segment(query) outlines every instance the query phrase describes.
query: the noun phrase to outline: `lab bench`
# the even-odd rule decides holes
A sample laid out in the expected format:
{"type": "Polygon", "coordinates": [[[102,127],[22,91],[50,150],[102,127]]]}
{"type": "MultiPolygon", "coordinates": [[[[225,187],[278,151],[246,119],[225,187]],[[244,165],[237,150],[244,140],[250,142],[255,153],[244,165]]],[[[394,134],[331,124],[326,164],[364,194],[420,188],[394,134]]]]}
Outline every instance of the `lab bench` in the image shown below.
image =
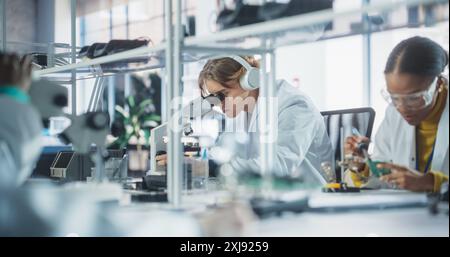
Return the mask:
{"type": "Polygon", "coordinates": [[[273,237],[315,237],[322,236],[339,237],[343,236],[348,237],[378,237],[449,237],[449,216],[445,214],[431,215],[427,208],[413,208],[409,209],[395,209],[375,211],[363,211],[343,213],[304,213],[300,215],[287,215],[283,217],[273,218],[260,221],[254,236],[273,237]]]}
{"type": "Polygon", "coordinates": [[[119,184],[103,184],[87,183],[60,185],[39,180],[35,180],[26,186],[16,190],[0,192],[0,204],[9,211],[0,217],[0,236],[65,236],[69,235],[90,236],[127,236],[174,237],[187,236],[191,237],[206,236],[253,236],[258,237],[301,236],[449,236],[448,201],[434,216],[430,211],[427,195],[398,191],[375,190],[358,193],[324,193],[319,190],[313,191],[299,190],[295,192],[288,192],[286,199],[297,206],[289,211],[270,211],[271,215],[258,216],[251,203],[252,195],[239,192],[231,192],[224,190],[188,190],[183,192],[181,206],[175,206],[167,202],[164,194],[134,190],[123,190],[119,184]]]}
{"type": "MultiPolygon", "coordinates": [[[[449,227],[448,202],[446,212],[431,214],[426,195],[396,190],[374,190],[351,194],[341,193],[332,194],[319,192],[308,193],[309,205],[315,208],[307,208],[304,212],[294,213],[289,212],[260,219],[256,218],[249,225],[251,229],[241,236],[262,237],[317,237],[324,236],[339,237],[343,236],[370,237],[414,237],[418,236],[431,237],[449,237],[449,227]]],[[[230,195],[222,191],[217,191],[204,194],[183,194],[183,203],[181,208],[188,213],[199,213],[207,211],[209,207],[219,206],[229,200],[230,195]]]]}

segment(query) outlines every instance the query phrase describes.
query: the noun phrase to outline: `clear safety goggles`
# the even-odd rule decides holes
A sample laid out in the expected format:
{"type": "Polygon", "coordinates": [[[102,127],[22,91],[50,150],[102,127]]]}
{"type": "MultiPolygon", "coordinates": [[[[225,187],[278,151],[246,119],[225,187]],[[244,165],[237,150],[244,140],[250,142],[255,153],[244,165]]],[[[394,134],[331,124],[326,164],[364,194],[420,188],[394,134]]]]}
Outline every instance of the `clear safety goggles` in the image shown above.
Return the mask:
{"type": "Polygon", "coordinates": [[[430,106],[433,101],[433,98],[437,89],[438,78],[436,78],[427,90],[426,90],[411,94],[392,94],[387,91],[387,89],[382,89],[381,94],[386,101],[394,106],[398,108],[402,106],[407,109],[414,110],[420,110],[430,106]]]}
{"type": "Polygon", "coordinates": [[[219,93],[213,94],[209,92],[205,84],[204,83],[203,88],[201,93],[201,97],[204,99],[211,98],[216,98],[221,102],[223,102],[225,99],[226,98],[224,94],[223,93],[219,93]]]}
{"type": "Polygon", "coordinates": [[[212,94],[202,95],[200,96],[204,99],[211,98],[216,98],[221,102],[223,102],[225,99],[226,98],[224,94],[222,93],[218,93],[216,94],[212,94]]]}

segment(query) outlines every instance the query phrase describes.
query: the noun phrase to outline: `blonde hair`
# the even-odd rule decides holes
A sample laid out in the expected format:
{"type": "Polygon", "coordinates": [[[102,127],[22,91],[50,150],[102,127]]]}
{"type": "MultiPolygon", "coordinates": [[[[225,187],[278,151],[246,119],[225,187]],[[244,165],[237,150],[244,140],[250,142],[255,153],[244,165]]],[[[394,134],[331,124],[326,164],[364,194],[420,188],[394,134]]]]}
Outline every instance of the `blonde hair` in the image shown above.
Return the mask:
{"type": "MultiPolygon", "coordinates": [[[[206,63],[199,75],[198,81],[198,85],[203,95],[206,91],[204,87],[206,80],[211,80],[215,81],[219,83],[223,86],[228,87],[226,83],[232,81],[239,80],[244,74],[247,70],[240,63],[231,58],[222,58],[210,60],[206,63]]],[[[242,56],[252,67],[259,68],[260,66],[259,62],[255,58],[251,56],[242,56]]]]}

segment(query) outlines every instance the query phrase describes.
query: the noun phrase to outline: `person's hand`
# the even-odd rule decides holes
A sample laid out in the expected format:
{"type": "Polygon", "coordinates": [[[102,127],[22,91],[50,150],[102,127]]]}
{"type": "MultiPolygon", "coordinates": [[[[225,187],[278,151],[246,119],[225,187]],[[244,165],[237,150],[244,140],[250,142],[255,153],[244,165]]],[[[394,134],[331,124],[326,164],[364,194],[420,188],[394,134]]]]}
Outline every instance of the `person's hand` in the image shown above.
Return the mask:
{"type": "Polygon", "coordinates": [[[381,177],[380,180],[391,184],[396,188],[408,190],[416,192],[428,192],[434,190],[434,177],[432,173],[423,174],[419,172],[403,166],[387,163],[382,163],[377,165],[377,168],[383,168],[390,169],[392,173],[381,177]]]}
{"type": "Polygon", "coordinates": [[[156,159],[157,163],[157,165],[162,166],[166,166],[167,164],[167,154],[160,154],[162,155],[157,155],[155,159],[156,159]]]}
{"type": "Polygon", "coordinates": [[[26,56],[21,59],[15,54],[0,53],[0,86],[16,86],[27,92],[31,84],[32,61],[30,56],[26,56]]]}
{"type": "Polygon", "coordinates": [[[363,154],[360,149],[358,149],[359,144],[364,143],[368,145],[369,145],[370,141],[370,139],[366,137],[354,136],[350,136],[352,137],[347,137],[345,141],[344,150],[345,158],[348,159],[351,157],[352,161],[350,165],[350,169],[354,171],[361,171],[364,169],[365,165],[364,158],[363,154]]]}
{"type": "Polygon", "coordinates": [[[352,137],[347,137],[345,141],[344,150],[346,155],[350,155],[357,156],[362,158],[364,157],[362,152],[358,149],[358,145],[361,143],[365,143],[365,144],[369,145],[370,141],[370,139],[366,137],[354,136],[350,136],[352,137]]]}

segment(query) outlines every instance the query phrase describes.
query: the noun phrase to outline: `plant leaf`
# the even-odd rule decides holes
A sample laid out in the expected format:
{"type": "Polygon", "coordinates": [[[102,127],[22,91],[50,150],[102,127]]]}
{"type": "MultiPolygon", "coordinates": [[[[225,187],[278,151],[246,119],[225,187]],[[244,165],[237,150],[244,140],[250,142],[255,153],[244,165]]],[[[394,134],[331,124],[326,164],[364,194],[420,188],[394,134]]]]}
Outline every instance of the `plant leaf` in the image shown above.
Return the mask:
{"type": "Polygon", "coordinates": [[[115,105],[115,109],[116,113],[117,113],[124,119],[128,119],[129,117],[129,113],[127,113],[125,109],[121,106],[117,105],[116,107],[115,105]]]}
{"type": "Polygon", "coordinates": [[[142,120],[145,121],[154,121],[159,122],[161,121],[161,117],[160,116],[155,114],[150,114],[152,115],[147,115],[142,117],[142,120]]]}
{"type": "Polygon", "coordinates": [[[145,107],[153,103],[154,102],[150,99],[147,99],[143,101],[139,104],[139,108],[140,110],[145,109],[145,107]]]}
{"type": "Polygon", "coordinates": [[[130,108],[131,109],[135,107],[136,105],[135,99],[134,96],[129,96],[127,99],[127,103],[130,108]]]}

